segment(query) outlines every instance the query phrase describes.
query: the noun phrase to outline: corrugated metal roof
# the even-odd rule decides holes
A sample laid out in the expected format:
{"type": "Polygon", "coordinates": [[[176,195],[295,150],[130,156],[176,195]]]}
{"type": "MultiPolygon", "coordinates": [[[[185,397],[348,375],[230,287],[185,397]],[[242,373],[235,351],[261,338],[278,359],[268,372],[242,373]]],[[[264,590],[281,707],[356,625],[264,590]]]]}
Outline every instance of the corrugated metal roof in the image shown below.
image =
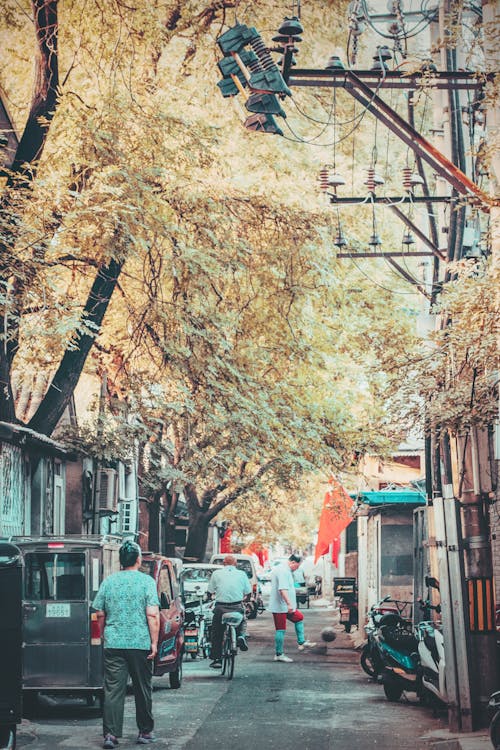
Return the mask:
{"type": "Polygon", "coordinates": [[[397,504],[426,505],[426,498],[424,494],[413,490],[383,490],[379,491],[366,491],[359,493],[352,493],[351,496],[354,499],[358,499],[371,507],[380,505],[397,504]]]}
{"type": "Polygon", "coordinates": [[[5,440],[9,442],[18,442],[24,438],[28,442],[39,447],[43,446],[57,452],[62,455],[68,456],[73,453],[62,444],[43,434],[34,431],[22,425],[15,423],[11,423],[0,421],[0,440],[5,440]]]}

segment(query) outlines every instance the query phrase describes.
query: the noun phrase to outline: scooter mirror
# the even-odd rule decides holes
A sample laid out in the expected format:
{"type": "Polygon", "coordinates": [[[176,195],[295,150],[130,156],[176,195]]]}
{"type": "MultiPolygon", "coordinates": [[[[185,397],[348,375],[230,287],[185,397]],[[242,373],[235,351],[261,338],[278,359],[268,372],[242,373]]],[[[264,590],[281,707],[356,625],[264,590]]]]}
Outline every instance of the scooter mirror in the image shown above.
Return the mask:
{"type": "Polygon", "coordinates": [[[425,579],[425,585],[429,588],[434,588],[438,590],[439,590],[439,582],[436,578],[428,576],[426,576],[425,579]]]}

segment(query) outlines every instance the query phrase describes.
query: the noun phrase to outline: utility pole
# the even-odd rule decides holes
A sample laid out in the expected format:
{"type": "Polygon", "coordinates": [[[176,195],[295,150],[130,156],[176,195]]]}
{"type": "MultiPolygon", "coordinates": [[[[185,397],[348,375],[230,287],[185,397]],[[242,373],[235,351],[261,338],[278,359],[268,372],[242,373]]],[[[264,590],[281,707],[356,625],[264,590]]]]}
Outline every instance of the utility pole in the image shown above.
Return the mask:
{"type": "MultiPolygon", "coordinates": [[[[452,608],[454,633],[464,640],[468,650],[461,649],[458,641],[455,655],[459,679],[469,678],[469,694],[458,715],[450,717],[462,731],[470,731],[484,725],[486,718],[486,708],[490,693],[498,687],[493,570],[490,539],[488,504],[491,498],[492,484],[489,469],[489,450],[487,431],[471,426],[463,435],[443,435],[440,440],[441,464],[444,468],[443,487],[443,499],[449,519],[451,506],[458,502],[459,513],[453,514],[462,528],[462,541],[459,534],[455,544],[446,546],[452,602],[463,598],[463,606],[452,608]],[[454,561],[459,549],[463,573],[454,561]],[[471,715],[467,716],[469,699],[471,715]]],[[[447,124],[451,160],[464,172],[468,169],[468,160],[465,152],[462,122],[462,103],[460,91],[449,91],[443,119],[447,124]]],[[[448,239],[448,261],[453,262],[463,257],[463,242],[467,208],[463,206],[450,215],[448,239]]],[[[461,53],[458,45],[452,42],[440,52],[448,73],[463,67],[467,63],[460,58],[461,53]]],[[[439,37],[446,42],[453,8],[451,0],[441,0],[439,16],[439,37]]],[[[491,201],[491,209],[495,211],[495,201],[491,201]]],[[[445,279],[449,279],[451,274],[447,271],[445,279]]]]}

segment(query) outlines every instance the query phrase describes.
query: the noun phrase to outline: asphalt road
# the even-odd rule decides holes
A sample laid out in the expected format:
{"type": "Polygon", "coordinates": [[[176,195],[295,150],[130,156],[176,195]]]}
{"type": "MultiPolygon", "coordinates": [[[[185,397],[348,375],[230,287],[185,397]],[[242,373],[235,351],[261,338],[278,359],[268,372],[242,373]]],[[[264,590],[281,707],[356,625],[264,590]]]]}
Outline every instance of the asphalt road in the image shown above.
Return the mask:
{"type": "MultiPolygon", "coordinates": [[[[313,606],[304,610],[307,638],[318,641],[318,646],[307,653],[297,652],[293,628],[286,635],[285,651],[295,660],[290,664],[274,662],[272,618],[268,611],[249,623],[249,652],[238,654],[233,681],[229,681],[208,666],[209,660],[184,661],[184,682],[179,690],[169,689],[168,678],[155,678],[154,707],[157,741],[153,746],[159,750],[295,750],[420,750],[429,746],[431,739],[446,728],[446,715],[434,715],[430,709],[420,706],[412,695],[396,704],[387,701],[380,686],[370,681],[359,666],[359,652],[353,648],[353,641],[336,622],[335,612],[330,608],[313,606]],[[321,629],[333,625],[338,638],[327,647],[321,642],[321,629]]],[[[101,723],[98,711],[73,700],[51,701],[49,697],[31,719],[25,719],[18,730],[18,747],[36,750],[99,748],[102,744],[101,723]]],[[[124,735],[118,748],[134,748],[137,734],[133,697],[127,696],[124,735]]]]}

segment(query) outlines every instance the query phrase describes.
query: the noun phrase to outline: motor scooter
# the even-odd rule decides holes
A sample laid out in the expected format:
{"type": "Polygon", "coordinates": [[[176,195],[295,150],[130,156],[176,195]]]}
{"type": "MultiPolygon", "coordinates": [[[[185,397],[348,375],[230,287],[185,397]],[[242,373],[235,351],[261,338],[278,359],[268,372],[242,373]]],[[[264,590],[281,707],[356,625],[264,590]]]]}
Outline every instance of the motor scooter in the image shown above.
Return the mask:
{"type": "Polygon", "coordinates": [[[429,590],[433,588],[439,591],[439,584],[436,579],[426,576],[425,582],[429,592],[426,601],[420,600],[420,604],[425,613],[426,619],[418,624],[417,630],[419,665],[419,674],[424,697],[430,697],[441,704],[447,704],[448,700],[446,685],[446,674],[445,663],[444,640],[440,622],[432,621],[431,616],[431,611],[435,611],[438,615],[442,610],[439,604],[435,605],[431,603],[429,590]]]}
{"type": "Polygon", "coordinates": [[[210,648],[210,630],[213,617],[213,612],[214,602],[200,600],[197,607],[193,602],[190,607],[185,610],[184,631],[184,653],[194,660],[199,656],[205,658],[209,656],[210,648]]]}
{"type": "Polygon", "coordinates": [[[362,668],[367,675],[375,679],[383,672],[384,666],[379,649],[378,640],[378,630],[381,618],[386,614],[390,614],[399,613],[396,600],[392,600],[390,596],[387,596],[377,604],[372,605],[368,614],[368,621],[365,626],[365,630],[367,641],[363,647],[360,658],[360,663],[362,668]]]}
{"type": "Polygon", "coordinates": [[[418,668],[418,655],[417,650],[418,644],[410,622],[398,614],[386,614],[381,619],[375,636],[383,670],[379,678],[383,685],[384,692],[387,699],[392,702],[398,701],[404,691],[413,692],[420,696],[421,691],[420,678],[418,668]]]}

